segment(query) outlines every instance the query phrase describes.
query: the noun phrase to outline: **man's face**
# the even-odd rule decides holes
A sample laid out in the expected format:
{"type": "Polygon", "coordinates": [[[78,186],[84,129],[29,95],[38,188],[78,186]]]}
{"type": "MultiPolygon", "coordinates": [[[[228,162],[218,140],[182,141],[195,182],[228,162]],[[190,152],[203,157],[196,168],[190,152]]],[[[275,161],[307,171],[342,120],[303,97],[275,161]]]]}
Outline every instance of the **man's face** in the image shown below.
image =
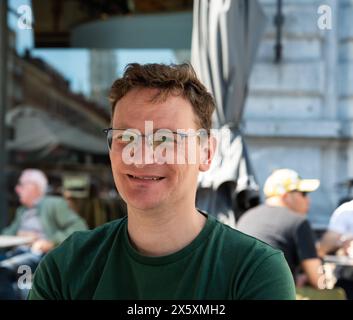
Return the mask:
{"type": "Polygon", "coordinates": [[[15,188],[15,190],[19,198],[21,204],[25,206],[30,207],[40,198],[41,194],[37,184],[28,179],[25,175],[21,175],[19,179],[18,183],[15,188]]]}
{"type": "MultiPolygon", "coordinates": [[[[151,209],[171,209],[174,204],[187,203],[194,203],[197,184],[198,172],[208,170],[209,164],[200,164],[200,150],[196,149],[196,162],[189,165],[187,160],[185,164],[167,163],[162,164],[143,162],[129,164],[124,161],[122,146],[115,151],[110,151],[111,164],[115,183],[120,194],[127,203],[128,207],[142,210],[151,209]]],[[[198,129],[195,115],[190,102],[180,96],[170,95],[165,101],[151,102],[151,98],[157,93],[156,89],[133,89],[116,103],[112,122],[113,128],[132,129],[137,129],[141,134],[145,134],[146,121],[153,121],[153,132],[159,129],[168,129],[175,132],[179,129],[198,129]]],[[[142,147],[134,152],[141,152],[143,161],[146,154],[145,139],[143,139],[142,147]]]]}
{"type": "Polygon", "coordinates": [[[288,208],[292,210],[302,214],[306,214],[309,210],[310,204],[310,200],[308,194],[303,193],[298,191],[294,191],[286,194],[285,198],[285,202],[288,208]]]}

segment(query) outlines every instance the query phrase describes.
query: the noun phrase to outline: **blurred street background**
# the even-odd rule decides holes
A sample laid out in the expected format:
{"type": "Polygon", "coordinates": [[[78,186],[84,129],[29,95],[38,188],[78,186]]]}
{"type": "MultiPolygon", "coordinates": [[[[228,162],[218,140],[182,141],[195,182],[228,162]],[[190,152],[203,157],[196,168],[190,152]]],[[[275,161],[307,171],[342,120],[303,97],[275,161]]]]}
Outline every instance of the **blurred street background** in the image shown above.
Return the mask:
{"type": "MultiPolygon", "coordinates": [[[[132,62],[148,63],[152,62],[177,63],[191,61],[191,42],[194,1],[150,0],[92,1],[66,0],[7,0],[1,0],[1,10],[8,10],[1,17],[1,113],[2,117],[1,138],[1,225],[5,226],[11,221],[18,201],[13,190],[21,170],[30,167],[40,168],[49,176],[50,194],[62,194],[66,190],[78,212],[84,217],[91,228],[126,214],[125,207],[114,187],[105,140],[102,129],[109,126],[110,109],[107,97],[112,81],[121,75],[126,64],[132,62]]],[[[353,85],[353,30],[352,25],[353,1],[283,0],[259,0],[266,22],[247,86],[247,97],[240,126],[248,151],[248,155],[259,190],[260,202],[264,199],[261,190],[266,177],[276,168],[292,168],[305,177],[319,178],[322,182],[319,190],[311,195],[311,207],[308,217],[313,228],[319,233],[326,229],[330,216],[342,199],[351,197],[350,189],[353,177],[353,85]],[[318,8],[326,4],[332,9],[330,17],[331,29],[320,28],[318,8]]]]}

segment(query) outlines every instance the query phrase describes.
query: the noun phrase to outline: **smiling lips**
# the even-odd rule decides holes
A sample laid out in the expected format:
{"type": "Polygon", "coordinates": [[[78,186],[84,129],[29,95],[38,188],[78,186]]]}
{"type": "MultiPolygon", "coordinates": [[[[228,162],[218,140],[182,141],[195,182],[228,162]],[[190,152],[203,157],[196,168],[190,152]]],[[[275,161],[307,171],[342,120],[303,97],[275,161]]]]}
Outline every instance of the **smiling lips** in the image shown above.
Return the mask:
{"type": "Polygon", "coordinates": [[[128,173],[128,177],[131,179],[145,181],[159,181],[165,178],[166,177],[154,176],[137,176],[129,174],[128,173]]]}

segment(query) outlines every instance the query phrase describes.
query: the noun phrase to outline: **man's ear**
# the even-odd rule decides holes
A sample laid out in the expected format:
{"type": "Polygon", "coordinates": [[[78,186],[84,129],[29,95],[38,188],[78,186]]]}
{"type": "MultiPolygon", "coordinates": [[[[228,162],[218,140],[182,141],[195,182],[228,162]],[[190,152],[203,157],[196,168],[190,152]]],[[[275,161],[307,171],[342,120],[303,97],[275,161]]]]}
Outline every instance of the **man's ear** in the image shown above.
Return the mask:
{"type": "Polygon", "coordinates": [[[211,136],[207,139],[208,143],[201,144],[200,149],[200,161],[199,170],[203,172],[209,170],[211,163],[216,151],[217,146],[217,142],[215,138],[216,137],[211,136]]]}
{"type": "Polygon", "coordinates": [[[287,192],[283,194],[282,193],[281,198],[282,202],[286,205],[290,204],[291,198],[292,195],[289,193],[287,192]]]}

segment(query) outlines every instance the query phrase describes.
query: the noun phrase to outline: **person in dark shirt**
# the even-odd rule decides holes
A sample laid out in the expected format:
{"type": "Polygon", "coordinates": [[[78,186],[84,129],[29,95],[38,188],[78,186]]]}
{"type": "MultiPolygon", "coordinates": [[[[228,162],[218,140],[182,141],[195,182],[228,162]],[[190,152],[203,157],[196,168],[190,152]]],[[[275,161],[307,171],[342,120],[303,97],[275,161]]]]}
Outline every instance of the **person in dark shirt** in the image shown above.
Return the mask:
{"type": "Polygon", "coordinates": [[[245,213],[239,220],[237,225],[237,229],[245,233],[253,236],[267,243],[283,252],[295,279],[299,269],[303,270],[308,282],[315,288],[322,288],[324,285],[321,280],[321,261],[318,257],[315,245],[315,239],[312,230],[306,217],[310,203],[308,193],[316,190],[320,184],[319,180],[313,179],[301,179],[296,171],[286,169],[280,169],[274,171],[267,179],[264,186],[264,193],[266,197],[266,203],[258,206],[245,213]]]}

